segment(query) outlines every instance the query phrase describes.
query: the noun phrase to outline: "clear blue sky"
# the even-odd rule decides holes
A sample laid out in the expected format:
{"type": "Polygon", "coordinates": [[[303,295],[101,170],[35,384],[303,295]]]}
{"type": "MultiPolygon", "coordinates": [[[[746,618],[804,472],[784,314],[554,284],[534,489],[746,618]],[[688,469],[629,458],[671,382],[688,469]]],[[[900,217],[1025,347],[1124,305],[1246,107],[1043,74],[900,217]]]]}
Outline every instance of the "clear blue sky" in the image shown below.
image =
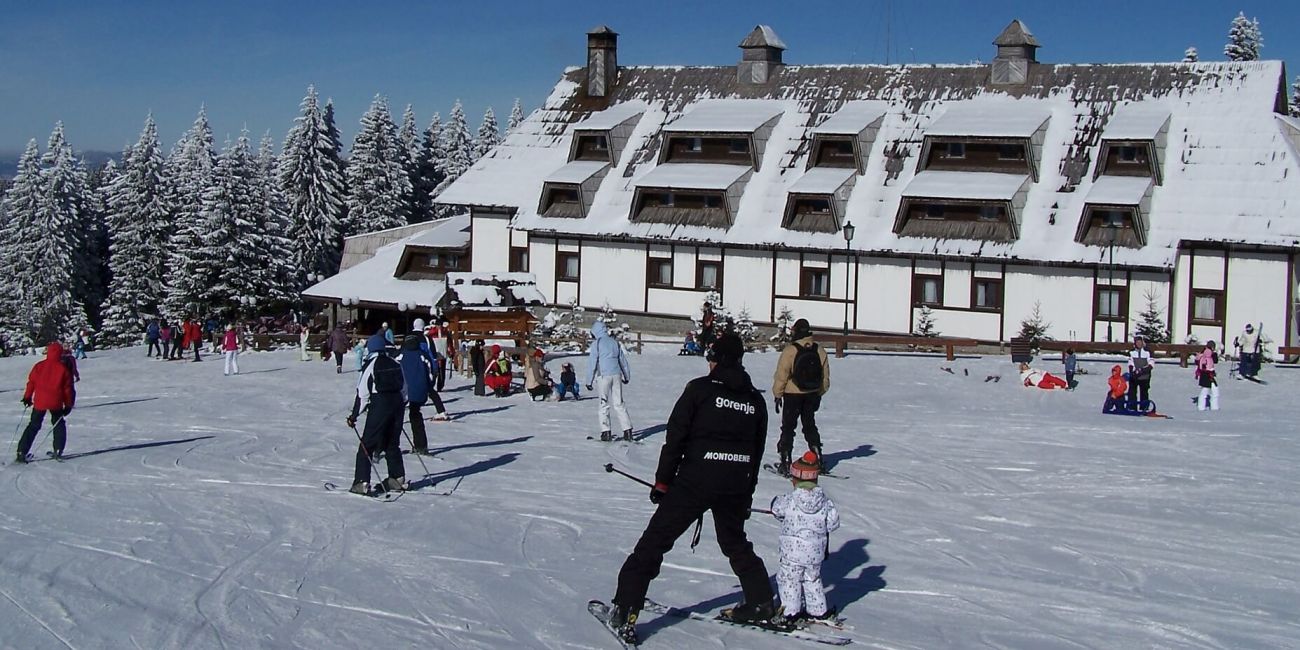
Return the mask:
{"type": "Polygon", "coordinates": [[[510,1],[368,2],[333,0],[231,0],[220,2],[158,2],[107,0],[96,2],[0,0],[0,151],[18,150],[33,136],[43,144],[55,120],[63,120],[76,148],[116,150],[135,140],[147,112],[153,111],[168,147],[191,122],[200,104],[206,104],[219,141],[246,126],[257,136],[269,129],[278,142],[288,129],[308,83],[335,100],[343,134],[349,143],[357,121],[376,92],[388,96],[396,113],[411,102],[423,127],[435,110],[446,116],[455,99],[462,99],[473,128],[490,104],[503,122],[516,96],[531,110],[541,102],[565,65],[583,65],[586,29],[606,22],[619,31],[621,64],[733,64],[738,58],[737,44],[756,23],[770,23],[788,44],[787,63],[885,62],[887,32],[892,62],[965,62],[993,57],[992,39],[1011,18],[1021,17],[1044,45],[1039,60],[1051,62],[1127,62],[1179,60],[1188,45],[1198,46],[1203,60],[1221,60],[1229,22],[1241,10],[1260,19],[1268,59],[1294,60],[1300,52],[1292,32],[1300,23],[1300,4],[1293,1],[1244,2],[1099,0],[1089,2],[930,0],[803,0],[727,2],[510,1]]]}

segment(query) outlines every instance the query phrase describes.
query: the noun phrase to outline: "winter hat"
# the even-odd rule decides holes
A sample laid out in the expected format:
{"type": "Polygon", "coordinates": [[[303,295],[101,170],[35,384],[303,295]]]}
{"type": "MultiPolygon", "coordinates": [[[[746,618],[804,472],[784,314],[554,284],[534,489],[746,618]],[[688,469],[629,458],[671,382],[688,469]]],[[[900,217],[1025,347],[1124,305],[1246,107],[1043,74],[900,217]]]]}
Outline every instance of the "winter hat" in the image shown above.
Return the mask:
{"type": "Polygon", "coordinates": [[[809,450],[801,457],[793,462],[789,467],[791,477],[803,481],[816,481],[820,471],[820,463],[817,456],[813,451],[809,450]]]}
{"type": "Polygon", "coordinates": [[[1254,328],[1252,323],[1246,323],[1244,330],[1248,332],[1253,332],[1254,328]]]}
{"type": "Polygon", "coordinates": [[[413,321],[412,331],[420,331],[424,330],[425,326],[425,320],[417,318],[413,321]]]}
{"type": "Polygon", "coordinates": [[[387,341],[381,332],[377,332],[367,339],[366,348],[367,352],[372,353],[382,352],[387,346],[387,341]]]}
{"type": "Polygon", "coordinates": [[[234,330],[234,326],[233,324],[229,324],[226,326],[226,330],[228,331],[232,331],[234,330]]]}
{"type": "Polygon", "coordinates": [[[743,342],[735,333],[727,332],[718,337],[711,346],[708,360],[722,366],[730,366],[739,365],[745,352],[743,342]]]}
{"type": "Polygon", "coordinates": [[[796,320],[792,328],[791,333],[792,339],[802,339],[811,336],[811,330],[809,322],[805,319],[801,318],[796,320]]]}

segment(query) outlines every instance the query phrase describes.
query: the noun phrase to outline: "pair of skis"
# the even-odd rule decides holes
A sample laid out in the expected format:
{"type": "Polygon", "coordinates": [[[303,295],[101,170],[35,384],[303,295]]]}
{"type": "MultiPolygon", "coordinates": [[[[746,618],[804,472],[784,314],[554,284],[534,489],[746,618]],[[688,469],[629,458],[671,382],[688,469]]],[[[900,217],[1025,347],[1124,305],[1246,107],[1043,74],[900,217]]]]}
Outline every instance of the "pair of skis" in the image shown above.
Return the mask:
{"type": "MultiPolygon", "coordinates": [[[[730,618],[730,610],[724,610],[716,616],[712,616],[698,612],[664,605],[646,598],[642,611],[655,613],[661,615],[710,622],[737,627],[833,646],[843,646],[852,643],[851,639],[843,636],[815,633],[808,630],[807,626],[791,625],[771,621],[761,622],[742,622],[730,618]]],[[[638,648],[641,641],[636,637],[627,638],[609,624],[610,606],[599,600],[591,600],[588,604],[588,610],[615,638],[625,649],[638,648]]],[[[835,619],[827,624],[834,629],[842,629],[843,619],[835,619]]]]}
{"type": "MultiPolygon", "coordinates": [[[[789,478],[789,476],[781,473],[776,465],[772,463],[764,463],[762,468],[772,473],[785,478],[789,478]]],[[[819,477],[841,480],[847,480],[849,477],[828,472],[820,472],[819,477]]]]}

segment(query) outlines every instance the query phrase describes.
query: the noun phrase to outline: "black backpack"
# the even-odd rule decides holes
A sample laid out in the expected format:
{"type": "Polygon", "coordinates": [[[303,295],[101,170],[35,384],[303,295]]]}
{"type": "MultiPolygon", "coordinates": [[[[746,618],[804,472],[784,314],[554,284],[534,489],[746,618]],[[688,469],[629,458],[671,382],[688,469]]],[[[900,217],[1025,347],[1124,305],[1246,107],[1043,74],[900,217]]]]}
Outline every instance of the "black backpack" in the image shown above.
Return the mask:
{"type": "Polygon", "coordinates": [[[817,344],[813,343],[806,347],[796,343],[792,343],[796,348],[791,377],[795,384],[801,391],[821,391],[823,383],[823,368],[817,344]]]}
{"type": "Polygon", "coordinates": [[[404,378],[400,364],[387,354],[381,352],[372,359],[373,369],[371,377],[372,383],[372,393],[400,393],[404,387],[404,378]]]}

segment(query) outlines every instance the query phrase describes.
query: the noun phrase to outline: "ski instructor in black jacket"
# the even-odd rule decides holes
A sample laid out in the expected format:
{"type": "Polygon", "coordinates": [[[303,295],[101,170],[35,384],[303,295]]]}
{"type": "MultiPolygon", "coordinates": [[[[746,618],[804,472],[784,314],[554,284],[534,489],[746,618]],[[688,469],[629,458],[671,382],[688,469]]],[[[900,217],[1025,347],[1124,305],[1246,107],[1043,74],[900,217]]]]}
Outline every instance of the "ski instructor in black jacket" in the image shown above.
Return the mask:
{"type": "Polygon", "coordinates": [[[743,621],[769,620],[774,614],[773,595],[768,572],[745,535],[744,522],[748,519],[765,444],[767,420],[766,403],[740,362],[745,348],[734,332],[719,336],[708,352],[710,373],[689,382],[671,413],[650,499],[659,506],[619,574],[610,623],[622,636],[635,638],[635,622],[651,581],[659,574],[664,555],[673,547],[675,541],[708,511],[712,511],[717,541],[741,584],[745,602],[732,611],[732,618],[743,621]]]}

